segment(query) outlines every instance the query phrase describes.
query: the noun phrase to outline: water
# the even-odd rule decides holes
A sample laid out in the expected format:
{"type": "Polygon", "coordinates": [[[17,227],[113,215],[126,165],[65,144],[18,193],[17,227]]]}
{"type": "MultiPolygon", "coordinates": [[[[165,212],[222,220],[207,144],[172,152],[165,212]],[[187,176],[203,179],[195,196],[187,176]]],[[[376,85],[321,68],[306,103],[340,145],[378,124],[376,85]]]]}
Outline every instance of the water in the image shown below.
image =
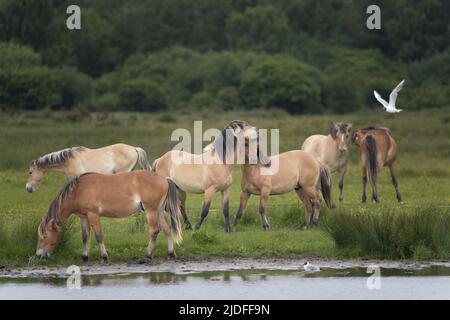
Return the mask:
{"type": "Polygon", "coordinates": [[[173,273],[167,272],[158,272],[135,274],[91,275],[81,277],[81,289],[67,289],[67,277],[11,278],[0,278],[0,299],[303,299],[450,299],[450,268],[435,266],[429,268],[417,270],[389,269],[381,269],[380,289],[369,290],[367,286],[368,275],[365,268],[335,269],[326,269],[313,274],[298,270],[241,270],[173,273]]]}

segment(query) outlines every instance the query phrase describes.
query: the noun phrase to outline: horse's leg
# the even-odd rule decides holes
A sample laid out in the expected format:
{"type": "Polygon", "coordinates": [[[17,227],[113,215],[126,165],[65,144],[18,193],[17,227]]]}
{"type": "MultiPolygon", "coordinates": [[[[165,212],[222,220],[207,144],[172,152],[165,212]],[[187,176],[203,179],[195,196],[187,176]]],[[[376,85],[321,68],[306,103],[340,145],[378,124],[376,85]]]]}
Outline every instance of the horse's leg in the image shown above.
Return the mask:
{"type": "Polygon", "coordinates": [[[314,228],[316,228],[318,225],[319,218],[320,214],[321,204],[321,200],[320,196],[318,192],[315,188],[310,188],[312,189],[308,193],[311,198],[312,205],[313,209],[312,226],[314,228]]]}
{"type": "Polygon", "coordinates": [[[184,222],[185,228],[190,230],[192,227],[187,215],[186,210],[186,192],[185,192],[180,189],[177,189],[180,200],[180,211],[182,215],[184,222]]]}
{"type": "Polygon", "coordinates": [[[339,201],[342,202],[343,200],[343,193],[344,181],[344,177],[346,173],[347,166],[345,164],[343,167],[339,168],[339,192],[340,190],[339,201]]]}
{"type": "Polygon", "coordinates": [[[91,226],[94,232],[96,240],[99,246],[100,251],[100,255],[103,260],[104,261],[108,260],[108,255],[104,244],[104,240],[101,226],[100,221],[99,215],[95,213],[90,213],[87,215],[89,223],[91,226]]]}
{"type": "Polygon", "coordinates": [[[242,190],[240,197],[240,204],[234,222],[235,227],[240,220],[245,209],[247,205],[248,200],[251,194],[247,192],[243,191],[242,190]]]}
{"type": "Polygon", "coordinates": [[[168,258],[171,259],[177,258],[176,257],[174,249],[173,237],[172,239],[171,229],[164,216],[164,214],[160,214],[159,217],[159,222],[165,236],[167,242],[168,258]]]}
{"type": "Polygon", "coordinates": [[[222,202],[223,208],[224,222],[224,226],[225,232],[231,232],[232,230],[229,219],[229,196],[231,188],[230,187],[222,191],[222,202]]]}
{"type": "Polygon", "coordinates": [[[303,203],[305,208],[305,211],[304,224],[306,228],[310,223],[312,217],[313,211],[312,203],[307,195],[304,190],[300,187],[300,188],[295,189],[296,193],[303,203]]]}
{"type": "Polygon", "coordinates": [[[367,168],[365,164],[363,163],[361,163],[362,179],[363,190],[362,197],[362,203],[365,203],[367,199],[366,194],[367,176],[367,168]]]}
{"type": "Polygon", "coordinates": [[[158,217],[159,215],[157,210],[153,210],[147,209],[145,211],[148,223],[149,241],[147,249],[146,257],[152,260],[153,252],[156,243],[157,237],[160,230],[159,221],[158,217]]]}
{"type": "Polygon", "coordinates": [[[204,194],[204,198],[202,206],[201,216],[200,219],[196,225],[195,228],[197,230],[200,228],[205,218],[207,217],[209,210],[211,204],[212,198],[216,190],[212,187],[206,189],[204,194]]]}
{"type": "MultiPolygon", "coordinates": [[[[370,183],[372,188],[372,203],[379,203],[377,188],[377,183],[376,181],[372,181],[372,179],[370,179],[370,183]]],[[[383,165],[379,163],[378,162],[377,167],[380,168],[382,168],[383,165]]],[[[378,172],[379,170],[377,168],[377,172],[376,174],[378,177],[379,172],[378,172]]]]}
{"type": "Polygon", "coordinates": [[[389,167],[392,180],[392,183],[396,191],[396,196],[399,203],[403,203],[401,195],[399,191],[398,182],[396,176],[396,164],[394,161],[389,167]]]}
{"type": "Polygon", "coordinates": [[[263,190],[265,189],[261,190],[260,200],[259,209],[259,213],[260,213],[264,231],[268,231],[270,228],[267,218],[265,214],[265,210],[268,198],[270,194],[270,190],[263,190]]]}
{"type": "Polygon", "coordinates": [[[88,219],[84,216],[80,216],[80,223],[82,234],[83,249],[81,258],[84,262],[88,261],[89,253],[89,247],[90,229],[90,225],[88,219]]]}

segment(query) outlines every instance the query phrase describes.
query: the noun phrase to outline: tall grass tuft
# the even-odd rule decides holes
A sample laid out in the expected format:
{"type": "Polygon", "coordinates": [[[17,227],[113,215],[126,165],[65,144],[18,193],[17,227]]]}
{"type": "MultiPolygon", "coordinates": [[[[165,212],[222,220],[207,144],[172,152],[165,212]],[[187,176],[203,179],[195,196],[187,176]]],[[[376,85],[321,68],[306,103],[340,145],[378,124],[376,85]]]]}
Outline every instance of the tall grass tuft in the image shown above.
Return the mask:
{"type": "Polygon", "coordinates": [[[323,222],[322,226],[334,240],[337,247],[346,249],[351,248],[358,248],[357,254],[380,258],[395,259],[423,258],[450,257],[450,212],[447,208],[431,207],[417,208],[380,209],[369,212],[365,209],[341,209],[327,215],[323,222]]]}

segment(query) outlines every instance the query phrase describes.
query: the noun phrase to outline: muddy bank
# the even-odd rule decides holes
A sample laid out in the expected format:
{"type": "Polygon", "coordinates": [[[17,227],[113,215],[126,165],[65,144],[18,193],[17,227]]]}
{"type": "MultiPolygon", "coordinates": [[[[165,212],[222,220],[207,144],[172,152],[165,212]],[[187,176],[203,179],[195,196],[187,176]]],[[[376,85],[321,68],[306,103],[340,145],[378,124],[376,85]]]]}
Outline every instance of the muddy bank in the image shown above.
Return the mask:
{"type": "MultiPolygon", "coordinates": [[[[148,263],[98,264],[94,263],[88,264],[78,264],[83,275],[135,274],[157,272],[168,272],[176,274],[185,274],[209,271],[225,271],[254,269],[277,270],[303,270],[303,264],[307,259],[255,259],[216,260],[200,262],[198,261],[160,261],[148,263]]],[[[329,268],[332,269],[365,268],[375,265],[382,268],[412,270],[416,270],[433,266],[450,267],[450,261],[397,261],[375,260],[338,260],[316,259],[308,259],[311,263],[316,265],[323,269],[329,268]]],[[[2,267],[0,270],[0,277],[17,277],[66,276],[66,267],[57,267],[53,268],[47,267],[13,268],[2,267]]]]}

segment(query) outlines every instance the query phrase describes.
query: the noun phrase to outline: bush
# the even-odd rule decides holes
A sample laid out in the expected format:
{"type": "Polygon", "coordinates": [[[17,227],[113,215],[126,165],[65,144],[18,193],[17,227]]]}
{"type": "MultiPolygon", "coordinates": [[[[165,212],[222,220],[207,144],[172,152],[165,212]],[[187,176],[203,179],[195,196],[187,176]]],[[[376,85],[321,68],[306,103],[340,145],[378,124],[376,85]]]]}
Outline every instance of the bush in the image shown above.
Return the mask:
{"type": "Polygon", "coordinates": [[[41,59],[40,55],[34,52],[31,48],[12,43],[6,43],[2,42],[0,45],[0,70],[16,70],[22,68],[26,68],[39,66],[41,63],[41,59]]]}
{"type": "Polygon", "coordinates": [[[144,79],[127,80],[122,86],[119,93],[120,104],[121,108],[127,110],[151,112],[157,111],[165,108],[166,106],[165,98],[159,87],[152,81],[144,79]]]}
{"type": "Polygon", "coordinates": [[[258,107],[278,107],[293,113],[317,112],[320,107],[321,99],[320,75],[318,71],[312,67],[288,57],[275,57],[250,67],[243,75],[241,86],[241,97],[246,105],[253,108],[258,107]]]}
{"type": "Polygon", "coordinates": [[[226,22],[226,33],[229,40],[230,47],[234,49],[257,50],[261,50],[274,53],[278,52],[284,48],[288,42],[291,31],[286,15],[282,11],[270,6],[257,6],[247,8],[244,13],[235,12],[230,15],[226,22]]]}

